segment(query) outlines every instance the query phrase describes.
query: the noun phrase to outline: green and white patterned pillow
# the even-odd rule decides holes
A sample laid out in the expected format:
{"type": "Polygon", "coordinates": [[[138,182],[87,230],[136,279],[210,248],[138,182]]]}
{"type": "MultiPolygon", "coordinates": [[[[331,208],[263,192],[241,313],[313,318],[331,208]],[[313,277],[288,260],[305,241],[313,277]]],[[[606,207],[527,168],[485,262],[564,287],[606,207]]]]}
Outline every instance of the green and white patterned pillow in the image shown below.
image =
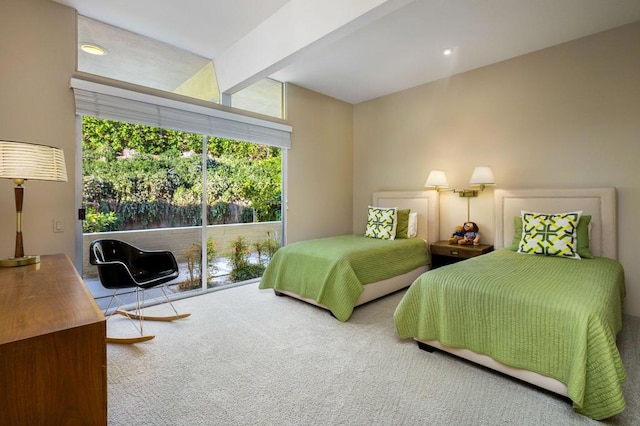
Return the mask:
{"type": "MultiPolygon", "coordinates": [[[[592,216],[588,215],[582,214],[578,223],[577,230],[577,237],[578,241],[577,252],[581,259],[592,259],[595,257],[590,249],[591,222],[592,216]]],[[[515,252],[517,251],[522,237],[522,216],[514,216],[514,234],[510,250],[515,252]]]]}
{"type": "Polygon", "coordinates": [[[522,223],[522,234],[517,252],[528,254],[535,254],[568,258],[575,259],[580,259],[578,252],[578,248],[577,229],[582,211],[552,214],[521,211],[522,223]]]}
{"type": "Polygon", "coordinates": [[[368,208],[367,223],[365,235],[367,237],[389,240],[394,240],[395,238],[397,222],[397,208],[385,208],[369,206],[368,208]]]}

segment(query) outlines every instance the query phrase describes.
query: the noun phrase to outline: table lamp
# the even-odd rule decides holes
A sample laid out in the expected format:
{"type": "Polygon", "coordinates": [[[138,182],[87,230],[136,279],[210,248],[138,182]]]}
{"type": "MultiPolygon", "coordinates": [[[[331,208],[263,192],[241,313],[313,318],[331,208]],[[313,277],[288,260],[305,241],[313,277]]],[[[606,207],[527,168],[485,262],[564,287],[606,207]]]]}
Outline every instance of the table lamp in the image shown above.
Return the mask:
{"type": "Polygon", "coordinates": [[[49,146],[23,142],[0,140],[0,178],[12,179],[16,186],[14,190],[16,210],[16,234],[15,253],[14,257],[0,260],[0,267],[23,266],[40,262],[40,256],[25,256],[22,235],[22,211],[24,192],[23,183],[28,180],[58,181],[67,182],[67,176],[63,150],[49,146]]]}

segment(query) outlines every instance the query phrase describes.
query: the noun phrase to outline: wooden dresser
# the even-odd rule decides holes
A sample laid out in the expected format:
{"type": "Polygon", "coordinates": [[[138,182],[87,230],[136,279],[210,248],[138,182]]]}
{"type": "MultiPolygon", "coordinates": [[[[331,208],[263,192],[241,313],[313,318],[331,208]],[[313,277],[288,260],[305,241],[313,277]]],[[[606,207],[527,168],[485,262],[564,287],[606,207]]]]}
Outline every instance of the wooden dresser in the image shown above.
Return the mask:
{"type": "Polygon", "coordinates": [[[107,425],[106,346],[106,320],[68,257],[61,255],[42,255],[40,264],[18,267],[0,268],[0,425],[107,425]]]}

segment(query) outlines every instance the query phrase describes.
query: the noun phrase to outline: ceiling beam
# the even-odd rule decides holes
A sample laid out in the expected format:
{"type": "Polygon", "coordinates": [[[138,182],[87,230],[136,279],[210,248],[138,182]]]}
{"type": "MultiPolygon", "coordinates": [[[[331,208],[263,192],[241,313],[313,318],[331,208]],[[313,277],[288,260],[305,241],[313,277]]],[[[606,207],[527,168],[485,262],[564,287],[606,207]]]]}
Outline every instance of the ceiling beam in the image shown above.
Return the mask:
{"type": "Polygon", "coordinates": [[[224,93],[234,93],[258,81],[283,68],[301,56],[341,38],[400,8],[415,0],[351,0],[347,2],[343,0],[292,0],[220,55],[214,59],[214,63],[220,91],[224,93]]]}

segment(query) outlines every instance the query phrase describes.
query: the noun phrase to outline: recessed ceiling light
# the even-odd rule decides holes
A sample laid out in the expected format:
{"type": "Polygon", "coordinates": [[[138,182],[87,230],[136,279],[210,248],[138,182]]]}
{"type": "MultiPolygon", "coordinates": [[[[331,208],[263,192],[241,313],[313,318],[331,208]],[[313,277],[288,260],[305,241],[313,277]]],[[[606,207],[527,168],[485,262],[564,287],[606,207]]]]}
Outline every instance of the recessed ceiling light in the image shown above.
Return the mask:
{"type": "Polygon", "coordinates": [[[448,56],[452,55],[453,51],[454,50],[450,48],[446,48],[443,50],[443,54],[446,56],[448,56]]]}
{"type": "Polygon", "coordinates": [[[80,46],[81,50],[89,54],[101,56],[106,54],[108,52],[104,48],[98,45],[94,44],[86,43],[81,43],[80,46]]]}

